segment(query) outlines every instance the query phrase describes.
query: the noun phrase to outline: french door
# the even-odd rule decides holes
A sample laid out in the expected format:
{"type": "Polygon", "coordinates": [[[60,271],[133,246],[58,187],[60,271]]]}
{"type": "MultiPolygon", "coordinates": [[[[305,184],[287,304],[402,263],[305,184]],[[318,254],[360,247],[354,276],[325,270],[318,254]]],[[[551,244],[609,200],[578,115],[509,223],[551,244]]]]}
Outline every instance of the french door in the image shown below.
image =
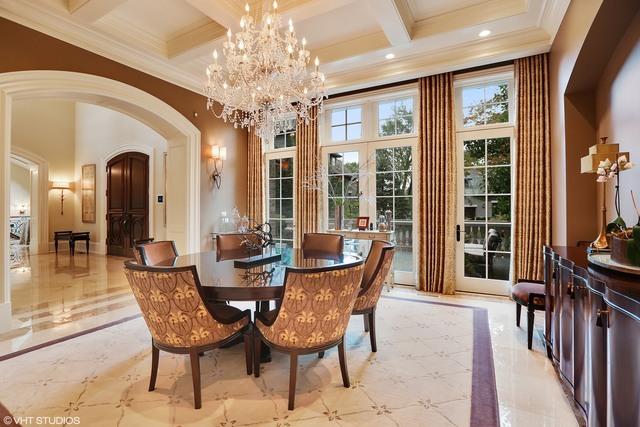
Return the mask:
{"type": "Polygon", "coordinates": [[[266,191],[266,220],[271,226],[272,235],[276,244],[293,247],[294,243],[294,215],[295,197],[296,193],[294,187],[295,155],[292,151],[287,153],[270,153],[265,156],[266,164],[266,176],[267,180],[266,191]]]}
{"type": "Polygon", "coordinates": [[[458,133],[458,213],[456,263],[456,274],[457,290],[500,295],[507,295],[511,273],[512,256],[513,181],[513,132],[511,128],[505,128],[462,133],[458,133]]]}
{"type": "Polygon", "coordinates": [[[390,211],[393,219],[394,233],[394,242],[396,246],[394,261],[395,283],[416,286],[416,252],[413,244],[417,238],[417,227],[414,227],[414,220],[417,216],[417,195],[415,171],[413,160],[416,156],[416,146],[414,140],[404,139],[392,139],[366,143],[337,145],[323,148],[323,161],[327,176],[324,191],[325,206],[324,221],[328,229],[335,229],[335,203],[343,203],[344,229],[356,229],[356,216],[367,216],[376,229],[380,218],[390,211]]]}

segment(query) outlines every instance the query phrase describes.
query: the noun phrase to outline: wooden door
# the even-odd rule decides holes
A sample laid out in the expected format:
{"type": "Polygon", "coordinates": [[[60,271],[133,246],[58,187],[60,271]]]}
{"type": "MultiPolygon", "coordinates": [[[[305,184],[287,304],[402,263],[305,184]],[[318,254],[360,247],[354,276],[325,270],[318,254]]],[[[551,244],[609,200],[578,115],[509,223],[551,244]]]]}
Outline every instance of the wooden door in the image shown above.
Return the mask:
{"type": "Polygon", "coordinates": [[[107,255],[133,257],[133,240],[148,238],[149,198],[148,193],[149,157],[143,153],[129,152],[116,156],[107,163],[107,255]]]}

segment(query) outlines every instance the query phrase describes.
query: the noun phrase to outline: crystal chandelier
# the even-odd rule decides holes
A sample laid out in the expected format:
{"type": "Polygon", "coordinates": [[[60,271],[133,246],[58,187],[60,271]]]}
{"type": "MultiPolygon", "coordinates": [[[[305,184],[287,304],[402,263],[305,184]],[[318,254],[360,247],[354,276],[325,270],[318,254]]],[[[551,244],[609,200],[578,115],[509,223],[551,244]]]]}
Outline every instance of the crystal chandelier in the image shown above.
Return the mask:
{"type": "Polygon", "coordinates": [[[213,61],[206,69],[207,79],[205,90],[207,98],[207,107],[217,117],[233,123],[235,127],[254,127],[257,134],[266,143],[272,141],[274,136],[292,125],[292,116],[299,122],[310,123],[322,110],[323,100],[326,96],[324,74],[318,71],[319,61],[316,57],[313,71],[307,69],[310,61],[310,53],[306,48],[305,37],[298,43],[291,18],[286,31],[280,31],[281,20],[277,12],[278,2],[274,1],[270,10],[263,15],[258,24],[249,13],[249,4],[245,5],[245,13],[240,22],[240,30],[234,37],[229,29],[227,33],[227,39],[223,45],[224,61],[219,61],[218,50],[213,50],[213,61]],[[221,104],[222,109],[219,113],[214,110],[215,102],[221,104]]]}

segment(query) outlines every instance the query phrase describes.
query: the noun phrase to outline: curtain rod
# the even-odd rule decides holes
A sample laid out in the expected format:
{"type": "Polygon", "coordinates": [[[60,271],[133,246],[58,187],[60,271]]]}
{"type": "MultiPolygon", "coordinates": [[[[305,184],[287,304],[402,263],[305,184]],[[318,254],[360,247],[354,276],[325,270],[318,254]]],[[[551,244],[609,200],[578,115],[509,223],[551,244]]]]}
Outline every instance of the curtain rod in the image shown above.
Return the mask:
{"type": "MultiPolygon", "coordinates": [[[[419,78],[414,78],[397,82],[380,85],[347,91],[329,95],[327,99],[330,100],[348,96],[380,90],[409,84],[418,82],[419,78]]],[[[471,72],[491,69],[514,64],[514,60],[509,60],[495,63],[456,70],[452,71],[454,75],[462,74],[471,72]]]]}

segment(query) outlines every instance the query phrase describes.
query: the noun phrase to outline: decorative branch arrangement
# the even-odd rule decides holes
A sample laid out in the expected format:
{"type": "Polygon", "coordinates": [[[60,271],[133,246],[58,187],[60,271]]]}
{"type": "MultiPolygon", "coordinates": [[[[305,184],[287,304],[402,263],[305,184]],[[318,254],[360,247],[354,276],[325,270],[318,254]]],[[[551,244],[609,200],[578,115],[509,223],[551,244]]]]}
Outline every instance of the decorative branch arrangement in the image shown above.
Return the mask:
{"type": "Polygon", "coordinates": [[[274,242],[271,229],[271,225],[267,222],[262,224],[258,224],[248,230],[242,235],[241,246],[246,247],[248,252],[254,252],[261,251],[266,248],[274,245],[274,242]]]}

